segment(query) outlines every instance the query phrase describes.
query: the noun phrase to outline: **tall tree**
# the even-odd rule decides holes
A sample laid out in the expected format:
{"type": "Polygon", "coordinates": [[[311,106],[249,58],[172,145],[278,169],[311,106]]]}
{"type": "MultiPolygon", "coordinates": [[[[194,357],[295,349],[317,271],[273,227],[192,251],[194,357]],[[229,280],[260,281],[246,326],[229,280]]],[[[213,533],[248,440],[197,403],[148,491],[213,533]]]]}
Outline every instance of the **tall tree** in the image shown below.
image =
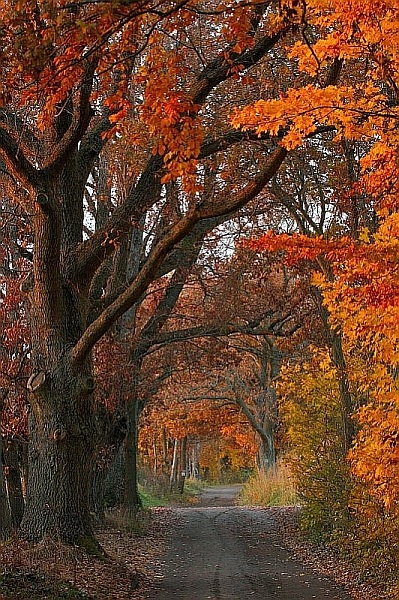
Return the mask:
{"type": "MultiPolygon", "coordinates": [[[[2,436],[0,433],[0,541],[7,539],[10,534],[11,530],[11,518],[9,505],[7,496],[5,479],[4,474],[3,449],[2,436]]],[[[0,411],[0,416],[1,418],[2,411],[3,398],[1,398],[0,411]]],[[[1,424],[1,419],[0,420],[0,426],[1,424]]]]}
{"type": "MultiPolygon", "coordinates": [[[[313,60],[306,29],[307,17],[298,6],[274,1],[246,3],[236,0],[204,9],[198,2],[129,2],[65,4],[59,0],[37,2],[5,3],[3,13],[4,33],[0,69],[7,84],[1,89],[0,148],[17,200],[25,204],[34,231],[33,268],[23,287],[31,302],[32,374],[28,382],[30,401],[30,477],[22,533],[33,540],[48,535],[75,542],[93,536],[89,517],[88,490],[96,443],[91,352],[98,340],[139,300],[153,280],[183,265],[192,244],[258,197],[300,138],[320,135],[338,125],[347,133],[343,96],[345,89],[332,86],[343,69],[339,54],[326,55],[308,75],[318,92],[311,95],[313,104],[334,102],[336,119],[329,118],[329,109],[316,110],[311,123],[303,114],[307,87],[299,92],[296,63],[287,59],[295,41],[302,38],[300,65],[313,60]],[[85,218],[85,189],[93,185],[95,164],[107,154],[107,146],[123,161],[128,184],[119,202],[114,202],[116,178],[108,213],[92,236],[85,218]],[[132,230],[152,221],[161,225],[149,233],[137,273],[118,287],[114,285],[117,261],[111,262],[132,230]],[[257,100],[261,102],[235,118],[234,123],[245,122],[245,130],[232,130],[227,119],[233,105],[244,106],[257,100]],[[179,186],[178,210],[172,209],[164,187],[175,180],[179,186]],[[267,107],[272,106],[272,125],[264,124],[267,107]],[[294,128],[287,132],[291,122],[287,117],[295,107],[294,128]],[[282,92],[286,100],[275,99],[282,92]]],[[[320,39],[328,32],[316,2],[312,7],[312,21],[320,39]]],[[[347,18],[337,4],[333,19],[347,18]]],[[[384,101],[378,91],[374,106],[379,110],[384,101]]],[[[363,65],[363,58],[349,56],[363,65]]],[[[363,102],[364,115],[371,108],[363,102]]]]}
{"type": "MultiPolygon", "coordinates": [[[[220,139],[202,140],[199,111],[216,88],[258,62],[279,42],[285,24],[271,30],[266,5],[241,7],[237,1],[221,11],[195,12],[196,3],[162,4],[117,2],[104,7],[95,2],[69,6],[57,1],[49,3],[5,3],[3,49],[0,69],[7,84],[2,91],[0,148],[17,203],[23,203],[30,218],[34,238],[32,270],[22,287],[30,303],[32,373],[28,381],[30,416],[29,477],[25,512],[20,532],[33,541],[48,535],[67,541],[90,544],[93,539],[89,510],[89,490],[96,443],[91,358],[92,347],[124,312],[130,309],[158,274],[175,268],[177,257],[184,255],[184,244],[173,257],[170,251],[184,239],[230,215],[257,195],[279,166],[287,152],[270,144],[255,176],[243,177],[233,194],[221,189],[213,199],[198,196],[195,170],[198,158],[205,160],[213,153],[228,148],[237,142],[236,136],[222,130],[220,139]],[[133,172],[126,196],[99,230],[85,240],[84,192],[96,162],[112,133],[142,145],[141,165],[133,172]],[[181,177],[186,190],[181,212],[173,217],[153,242],[136,275],[118,290],[108,285],[102,267],[124,238],[157,203],[164,203],[163,185],[175,177],[181,177]],[[198,40],[204,24],[210,36],[205,47],[198,40]],[[140,110],[144,136],[134,129],[140,110]],[[195,56],[195,68],[189,73],[185,63],[195,56]],[[184,24],[188,33],[174,39],[175,34],[184,24]],[[145,51],[145,59],[137,58],[140,51],[145,51]]],[[[233,93],[233,85],[223,93],[233,93]]]]}

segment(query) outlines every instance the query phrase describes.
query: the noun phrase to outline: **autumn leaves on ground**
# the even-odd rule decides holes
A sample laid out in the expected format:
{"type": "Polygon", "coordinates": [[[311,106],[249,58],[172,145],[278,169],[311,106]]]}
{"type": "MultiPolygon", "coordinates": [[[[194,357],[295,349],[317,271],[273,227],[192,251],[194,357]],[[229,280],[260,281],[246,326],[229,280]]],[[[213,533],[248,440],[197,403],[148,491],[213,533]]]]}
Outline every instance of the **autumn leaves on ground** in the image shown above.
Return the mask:
{"type": "Polygon", "coordinates": [[[362,581],[397,594],[399,543],[399,217],[399,0],[252,0],[151,0],[131,1],[1,0],[0,71],[0,426],[0,495],[1,583],[29,598],[36,589],[44,598],[42,567],[54,564],[53,575],[79,590],[54,592],[55,596],[90,593],[108,573],[126,575],[124,563],[135,564],[124,584],[135,588],[146,563],[145,539],[132,531],[118,543],[120,568],[103,557],[103,548],[115,547],[120,527],[140,528],[142,505],[184,496],[187,482],[247,481],[248,503],[282,504],[288,487],[295,495],[301,534],[318,547],[350,560],[362,581]],[[123,513],[124,521],[103,535],[105,523],[123,513]],[[102,560],[103,569],[91,570],[95,560],[102,560]],[[258,493],[261,480],[268,493],[258,493]]]}

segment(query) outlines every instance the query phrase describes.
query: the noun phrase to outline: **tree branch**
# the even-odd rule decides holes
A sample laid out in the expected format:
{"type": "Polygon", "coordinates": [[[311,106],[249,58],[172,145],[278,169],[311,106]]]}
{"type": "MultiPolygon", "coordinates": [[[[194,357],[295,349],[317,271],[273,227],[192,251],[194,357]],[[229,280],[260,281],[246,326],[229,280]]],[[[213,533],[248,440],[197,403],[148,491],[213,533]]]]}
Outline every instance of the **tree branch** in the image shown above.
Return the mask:
{"type": "Polygon", "coordinates": [[[213,89],[222,82],[231,76],[234,67],[239,67],[243,70],[247,69],[255,65],[269,51],[275,46],[284,34],[286,30],[282,30],[271,36],[265,36],[258,41],[253,47],[240,53],[230,51],[227,60],[224,52],[218,57],[209,63],[203,70],[191,91],[191,96],[195,104],[202,104],[213,89]]]}
{"type": "Polygon", "coordinates": [[[78,143],[82,138],[94,114],[93,110],[90,103],[90,99],[95,71],[98,63],[98,56],[89,62],[86,62],[86,68],[82,77],[82,83],[77,93],[77,100],[76,105],[72,100],[72,91],[69,99],[60,110],[67,110],[69,103],[73,112],[71,121],[65,132],[62,133],[62,137],[48,157],[46,162],[43,166],[43,172],[52,172],[61,170],[72,150],[76,150],[78,143]]]}
{"type": "Polygon", "coordinates": [[[28,188],[37,188],[42,179],[40,173],[26,157],[23,152],[19,144],[13,136],[4,128],[0,126],[0,151],[3,156],[7,166],[12,175],[18,180],[22,180],[23,184],[28,188]]]}
{"type": "Polygon", "coordinates": [[[72,351],[72,361],[76,364],[80,363],[95,344],[115,321],[138,300],[156,274],[171,249],[187,235],[199,221],[221,215],[230,215],[246,204],[257,195],[274,175],[288,152],[283,148],[279,147],[272,153],[259,176],[252,181],[240,192],[226,199],[218,205],[206,202],[196,207],[170,228],[163,238],[151,251],[145,263],[132,283],[86,330],[72,351]]]}
{"type": "MultiPolygon", "coordinates": [[[[141,216],[159,197],[161,187],[160,183],[163,167],[163,159],[159,156],[152,156],[149,160],[137,185],[133,185],[124,204],[115,210],[107,225],[96,233],[88,240],[81,244],[77,250],[75,262],[78,280],[81,280],[83,285],[87,283],[101,263],[114,249],[113,239],[127,233],[133,223],[138,222],[141,216]]],[[[262,38],[254,47],[241,53],[230,53],[230,60],[226,61],[224,53],[205,67],[190,91],[189,94],[195,104],[203,104],[211,91],[218,85],[232,76],[232,65],[242,65],[244,69],[252,66],[264,56],[280,39],[282,31],[275,35],[262,38]]],[[[231,140],[240,135],[236,132],[235,137],[231,131],[231,140]]],[[[230,141],[230,145],[237,142],[230,141]]]]}

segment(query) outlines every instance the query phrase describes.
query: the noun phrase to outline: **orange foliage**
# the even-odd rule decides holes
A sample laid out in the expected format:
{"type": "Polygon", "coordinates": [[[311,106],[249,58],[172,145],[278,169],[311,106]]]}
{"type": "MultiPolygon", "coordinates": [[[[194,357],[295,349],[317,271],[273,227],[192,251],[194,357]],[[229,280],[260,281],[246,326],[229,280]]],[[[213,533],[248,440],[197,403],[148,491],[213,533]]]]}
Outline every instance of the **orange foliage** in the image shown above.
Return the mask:
{"type": "Polygon", "coordinates": [[[368,365],[367,380],[363,387],[370,400],[357,414],[361,429],[350,455],[353,472],[368,484],[370,492],[378,497],[391,510],[399,512],[399,386],[398,382],[399,312],[399,201],[398,121],[399,117],[399,0],[372,0],[366,3],[359,0],[309,0],[305,3],[283,2],[282,15],[302,31],[301,39],[294,42],[289,53],[306,77],[275,99],[263,99],[233,112],[232,122],[235,127],[281,137],[281,144],[289,150],[297,148],[318,128],[331,128],[337,138],[363,142],[368,149],[360,162],[361,172],[352,190],[374,197],[379,218],[379,228],[375,234],[366,229],[357,232],[358,239],[340,238],[339,231],[318,237],[275,235],[271,232],[250,244],[257,250],[283,251],[291,264],[299,260],[324,261],[332,269],[328,276],[317,274],[313,281],[322,288],[333,327],[342,331],[348,352],[358,352],[368,365]],[[327,85],[326,69],[335,64],[336,73],[334,85],[327,85]]]}
{"type": "Polygon", "coordinates": [[[394,213],[385,219],[372,239],[360,243],[353,253],[335,265],[336,279],[333,283],[319,281],[324,293],[325,300],[335,324],[341,327],[349,345],[360,350],[368,364],[366,389],[371,402],[360,409],[357,416],[362,428],[350,456],[355,473],[368,483],[372,492],[389,507],[399,509],[399,384],[398,380],[399,312],[399,213],[394,213]]]}
{"type": "Polygon", "coordinates": [[[354,473],[369,484],[370,490],[389,507],[399,507],[399,486],[398,481],[399,459],[399,387],[398,383],[399,309],[399,213],[393,213],[385,218],[374,236],[363,230],[358,241],[342,238],[330,241],[319,237],[312,238],[302,235],[275,235],[271,232],[250,244],[257,250],[284,251],[290,264],[303,260],[314,261],[321,257],[329,261],[333,278],[327,278],[319,272],[314,273],[312,281],[323,290],[324,301],[329,311],[332,325],[343,332],[348,352],[360,353],[367,365],[367,381],[363,383],[361,391],[370,398],[370,402],[358,411],[357,416],[361,429],[350,455],[354,473]]]}

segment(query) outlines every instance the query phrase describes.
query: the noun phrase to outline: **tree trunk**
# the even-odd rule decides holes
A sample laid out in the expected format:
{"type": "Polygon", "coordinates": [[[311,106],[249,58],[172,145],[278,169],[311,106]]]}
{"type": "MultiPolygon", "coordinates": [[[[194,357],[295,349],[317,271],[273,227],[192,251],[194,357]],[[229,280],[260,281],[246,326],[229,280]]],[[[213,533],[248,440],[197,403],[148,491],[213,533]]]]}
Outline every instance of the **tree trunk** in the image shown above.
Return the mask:
{"type": "Polygon", "coordinates": [[[47,536],[58,539],[63,542],[78,544],[93,552],[99,551],[99,546],[94,538],[90,513],[90,490],[92,479],[95,444],[95,432],[94,413],[92,403],[92,380],[89,373],[74,373],[66,360],[59,364],[52,372],[45,375],[39,374],[30,382],[30,403],[32,408],[29,420],[30,431],[29,454],[29,473],[25,513],[20,528],[22,536],[32,541],[38,541],[47,536]]]}
{"type": "Polygon", "coordinates": [[[6,490],[5,480],[4,475],[2,454],[2,437],[0,433],[0,542],[8,538],[10,534],[11,530],[11,522],[9,506],[6,490]]]}
{"type": "Polygon", "coordinates": [[[346,363],[342,346],[342,339],[339,333],[332,332],[331,353],[332,359],[337,371],[340,400],[342,424],[342,440],[344,453],[347,454],[352,445],[355,434],[354,422],[352,418],[354,411],[352,397],[350,389],[346,363]]]}
{"type": "Polygon", "coordinates": [[[258,463],[260,468],[264,471],[276,469],[275,431],[277,420],[277,396],[274,383],[279,374],[281,362],[281,354],[273,337],[265,336],[262,343],[262,351],[260,363],[260,376],[259,381],[261,389],[260,400],[257,404],[258,414],[258,419],[261,425],[260,444],[258,455],[258,463]]]}
{"type": "Polygon", "coordinates": [[[178,465],[178,449],[179,443],[177,439],[175,439],[174,442],[173,456],[170,475],[170,491],[172,491],[173,492],[176,488],[177,481],[178,465]]]}
{"type": "Polygon", "coordinates": [[[169,472],[169,465],[170,465],[168,453],[168,440],[166,430],[163,426],[162,433],[162,457],[163,459],[162,470],[165,475],[169,472]]]}
{"type": "Polygon", "coordinates": [[[200,442],[194,442],[191,447],[189,459],[189,477],[195,479],[199,479],[199,462],[200,446],[200,442]]]}
{"type": "MultiPolygon", "coordinates": [[[[347,367],[342,344],[342,338],[341,333],[331,327],[329,319],[329,312],[323,304],[321,291],[315,288],[315,294],[319,304],[320,315],[326,331],[326,335],[330,350],[332,362],[336,368],[339,388],[342,423],[342,445],[345,456],[352,445],[355,434],[354,422],[352,418],[354,410],[352,395],[350,389],[347,367]]],[[[325,277],[329,281],[335,281],[330,264],[319,258],[319,264],[325,277]]]]}
{"type": "Polygon", "coordinates": [[[275,470],[276,466],[276,458],[274,442],[274,433],[273,428],[271,428],[268,432],[265,428],[264,433],[266,435],[259,436],[260,440],[260,446],[258,450],[257,459],[257,463],[259,470],[266,472],[266,471],[271,470],[275,470]]]}
{"type": "Polygon", "coordinates": [[[178,484],[178,490],[180,494],[183,494],[187,470],[187,436],[181,440],[180,447],[180,470],[178,484]]]}
{"type": "Polygon", "coordinates": [[[3,452],[4,460],[6,467],[6,484],[11,515],[11,524],[14,529],[18,528],[22,520],[24,512],[24,501],[20,469],[20,463],[18,455],[18,443],[14,440],[8,440],[4,445],[3,452]]]}
{"type": "Polygon", "coordinates": [[[32,203],[35,245],[31,278],[25,282],[24,291],[29,295],[32,357],[32,374],[27,384],[30,405],[28,463],[29,472],[25,511],[20,530],[22,536],[32,541],[39,541],[48,536],[63,542],[81,545],[89,551],[97,553],[102,550],[94,537],[90,512],[90,494],[97,437],[93,400],[94,381],[89,350],[74,361],[71,351],[82,336],[87,324],[88,298],[89,290],[75,280],[71,282],[69,271],[71,254],[82,239],[83,211],[81,183],[87,179],[75,167],[76,151],[72,149],[62,169],[49,170],[40,174],[32,203]]]}
{"type": "Polygon", "coordinates": [[[121,506],[123,501],[124,479],[124,472],[123,465],[124,461],[122,444],[126,434],[126,424],[125,405],[119,397],[120,405],[112,415],[104,406],[98,406],[96,412],[96,421],[100,432],[99,439],[99,445],[96,450],[96,459],[93,468],[93,477],[91,493],[91,508],[94,513],[98,523],[104,523],[106,507],[121,506]]]}
{"type": "Polygon", "coordinates": [[[91,508],[95,515],[96,520],[98,524],[103,525],[105,521],[105,484],[106,470],[105,466],[95,465],[93,475],[91,490],[91,508]]]}
{"type": "Polygon", "coordinates": [[[156,478],[158,474],[158,468],[159,470],[158,463],[158,457],[157,440],[156,436],[154,436],[153,441],[153,472],[156,478]]]}
{"type": "Polygon", "coordinates": [[[124,466],[125,462],[123,445],[121,445],[113,457],[104,479],[104,496],[105,506],[108,507],[122,506],[124,497],[125,475],[125,468],[124,466]]]}
{"type": "MultiPolygon", "coordinates": [[[[341,436],[343,453],[346,455],[351,447],[355,434],[354,422],[352,418],[354,410],[347,371],[347,367],[342,345],[342,338],[339,332],[335,331],[331,326],[329,320],[329,314],[326,308],[322,305],[321,294],[319,290],[316,290],[316,295],[319,301],[319,308],[321,317],[325,328],[332,361],[336,369],[339,389],[342,424],[341,436]]],[[[324,275],[332,281],[332,276],[329,269],[322,262],[324,275]]]]}
{"type": "Polygon", "coordinates": [[[138,428],[138,423],[140,408],[138,400],[136,398],[128,400],[126,409],[127,415],[127,431],[124,443],[125,471],[124,490],[124,507],[128,514],[132,516],[136,515],[138,511],[142,508],[142,502],[138,490],[137,467],[138,428]]]}
{"type": "Polygon", "coordinates": [[[28,442],[24,441],[21,447],[20,470],[21,483],[22,487],[22,491],[24,499],[26,498],[27,485],[28,479],[28,442]]]}

